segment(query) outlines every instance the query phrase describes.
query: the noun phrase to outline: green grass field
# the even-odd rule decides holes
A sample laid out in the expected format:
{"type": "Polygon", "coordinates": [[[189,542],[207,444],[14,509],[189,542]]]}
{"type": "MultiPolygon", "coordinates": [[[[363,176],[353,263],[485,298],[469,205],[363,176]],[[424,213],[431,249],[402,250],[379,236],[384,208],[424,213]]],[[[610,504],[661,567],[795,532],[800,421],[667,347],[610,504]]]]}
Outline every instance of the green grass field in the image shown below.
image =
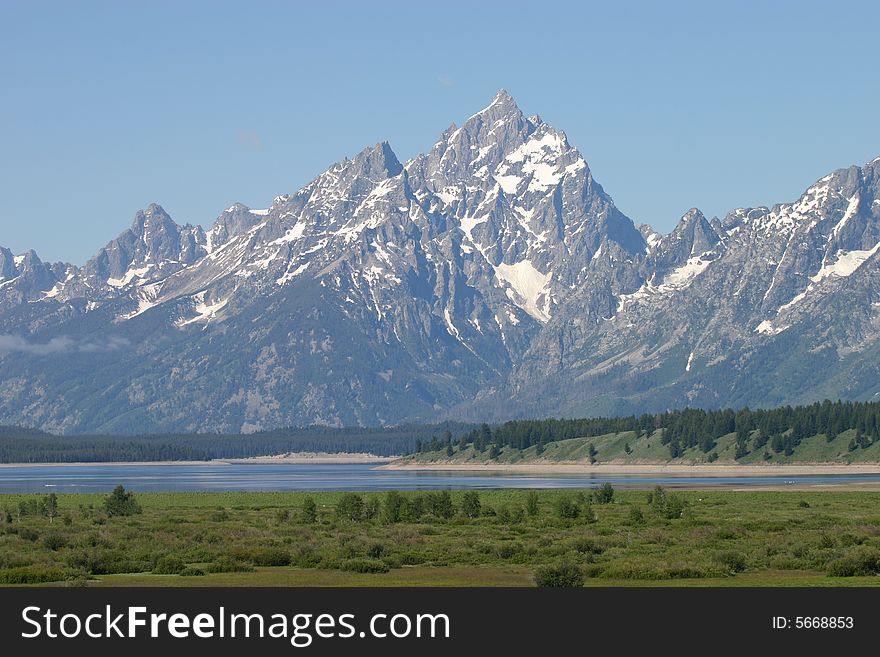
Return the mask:
{"type": "Polygon", "coordinates": [[[537,569],[565,563],[579,567],[587,586],[831,586],[880,585],[880,492],[810,492],[668,491],[661,497],[647,491],[616,491],[610,503],[601,503],[594,491],[580,490],[522,490],[479,491],[477,510],[464,492],[404,493],[391,517],[388,494],[298,493],[138,493],[142,514],[109,517],[104,508],[105,495],[59,494],[56,517],[45,516],[45,495],[0,495],[0,581],[6,584],[96,586],[532,586],[537,569]],[[313,522],[303,508],[307,496],[317,504],[313,522]]]}

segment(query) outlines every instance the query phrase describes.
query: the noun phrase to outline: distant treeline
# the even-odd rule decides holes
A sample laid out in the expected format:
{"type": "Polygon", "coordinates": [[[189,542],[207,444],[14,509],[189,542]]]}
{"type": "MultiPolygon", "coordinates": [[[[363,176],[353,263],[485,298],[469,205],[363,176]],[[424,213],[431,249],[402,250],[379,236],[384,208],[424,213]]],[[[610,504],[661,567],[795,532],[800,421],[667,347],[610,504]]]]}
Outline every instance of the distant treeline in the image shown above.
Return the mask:
{"type": "Polygon", "coordinates": [[[492,459],[502,447],[525,449],[561,440],[633,431],[639,437],[659,432],[661,442],[668,446],[672,458],[678,458],[686,449],[697,448],[708,454],[716,447],[717,438],[736,433],[736,459],[763,447],[788,454],[805,438],[823,434],[830,439],[847,430],[856,430],[851,448],[865,448],[880,440],[880,402],[832,402],[827,400],[804,406],[759,410],[715,410],[685,409],[655,414],[610,418],[516,420],[493,426],[449,422],[431,425],[410,425],[382,428],[339,428],[323,427],[291,428],[247,434],[187,434],[58,436],[31,429],[0,426],[0,462],[9,463],[195,460],[238,458],[294,452],[361,452],[387,456],[447,449],[451,455],[454,445],[461,449],[472,445],[492,459]]]}
{"type": "Polygon", "coordinates": [[[539,453],[544,444],[567,439],[633,431],[639,437],[659,431],[661,442],[669,447],[671,458],[678,458],[688,448],[697,448],[707,454],[714,449],[718,438],[736,433],[737,458],[769,444],[774,451],[789,454],[804,438],[824,434],[830,439],[847,430],[857,430],[853,441],[857,447],[867,447],[880,439],[880,402],[833,402],[827,400],[809,405],[762,410],[714,410],[684,409],[656,414],[611,418],[524,420],[510,421],[497,426],[483,424],[455,438],[450,431],[417,445],[417,452],[430,452],[447,449],[451,456],[454,441],[461,450],[472,444],[478,452],[487,451],[490,459],[504,446],[522,450],[537,444],[539,453]]]}
{"type": "Polygon", "coordinates": [[[371,453],[382,456],[400,455],[413,452],[417,443],[430,440],[431,436],[444,435],[447,431],[459,434],[469,431],[474,425],[449,422],[435,425],[413,425],[385,428],[339,428],[323,427],[291,428],[240,435],[224,434],[166,434],[122,436],[108,435],[59,436],[31,429],[0,425],[0,463],[14,463],[195,460],[237,458],[298,452],[344,452],[371,453]]]}

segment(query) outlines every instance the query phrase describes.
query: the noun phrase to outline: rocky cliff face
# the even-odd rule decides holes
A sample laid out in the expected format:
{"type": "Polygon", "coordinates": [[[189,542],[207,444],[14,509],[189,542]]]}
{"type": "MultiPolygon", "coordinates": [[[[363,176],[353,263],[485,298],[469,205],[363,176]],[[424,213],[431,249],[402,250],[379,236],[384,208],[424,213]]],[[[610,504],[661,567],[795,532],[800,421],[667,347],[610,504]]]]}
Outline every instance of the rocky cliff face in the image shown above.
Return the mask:
{"type": "Polygon", "coordinates": [[[810,187],[796,203],[734,211],[719,222],[692,208],[669,236],[635,224],[618,210],[567,137],[535,116],[526,117],[504,90],[484,109],[445,131],[430,151],[402,164],[385,142],[334,165],[296,193],[277,197],[266,210],[233,205],[209,229],[177,224],[156,204],[137,214],[131,227],[81,267],[42,263],[33,251],[19,257],[0,247],[0,421],[59,431],[246,431],[291,424],[385,424],[450,417],[487,418],[625,412],[681,406],[764,405],[825,397],[866,398],[880,392],[878,349],[880,206],[878,182],[879,161],[833,173],[810,187]]]}

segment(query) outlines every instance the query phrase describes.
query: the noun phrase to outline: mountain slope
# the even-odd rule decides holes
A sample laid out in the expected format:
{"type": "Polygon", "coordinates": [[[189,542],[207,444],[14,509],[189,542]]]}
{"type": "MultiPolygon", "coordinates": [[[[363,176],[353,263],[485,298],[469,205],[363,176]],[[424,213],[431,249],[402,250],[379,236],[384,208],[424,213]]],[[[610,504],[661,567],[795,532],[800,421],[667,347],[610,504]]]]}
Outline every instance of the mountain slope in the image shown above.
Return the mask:
{"type": "Polygon", "coordinates": [[[0,421],[61,432],[238,431],[311,423],[377,425],[455,416],[475,419],[653,410],[689,404],[709,406],[764,405],[832,396],[866,398],[878,393],[878,245],[880,241],[879,161],[836,172],[816,183],[795,203],[734,211],[719,222],[692,208],[666,237],[622,215],[565,135],[536,116],[527,117],[503,90],[484,109],[443,133],[430,151],[402,164],[385,142],[332,166],[294,194],[278,196],[265,210],[232,205],[208,229],[175,223],[159,205],[151,205],[83,267],[42,263],[33,251],[18,257],[0,247],[0,421]]]}

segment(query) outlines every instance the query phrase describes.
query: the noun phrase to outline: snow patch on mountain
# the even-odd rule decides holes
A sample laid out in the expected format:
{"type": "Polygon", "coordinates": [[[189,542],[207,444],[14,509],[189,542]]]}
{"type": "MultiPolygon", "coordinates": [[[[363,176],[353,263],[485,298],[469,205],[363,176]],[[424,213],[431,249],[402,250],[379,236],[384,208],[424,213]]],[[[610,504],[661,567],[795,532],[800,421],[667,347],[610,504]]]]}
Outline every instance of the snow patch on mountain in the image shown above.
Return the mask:
{"type": "Polygon", "coordinates": [[[205,291],[194,296],[195,304],[194,309],[196,313],[195,317],[177,323],[178,328],[200,322],[209,322],[216,318],[217,314],[228,304],[230,298],[222,299],[211,303],[205,302],[205,291]]]}
{"type": "Polygon", "coordinates": [[[687,287],[714,262],[711,252],[706,252],[697,256],[689,258],[684,264],[674,269],[664,277],[661,283],[657,284],[650,280],[646,281],[639,289],[632,293],[618,295],[617,313],[623,312],[629,304],[641,300],[648,299],[656,295],[667,295],[683,289],[687,287]]]}
{"type": "Polygon", "coordinates": [[[755,332],[770,336],[776,335],[790,327],[787,326],[775,327],[772,322],[768,320],[764,320],[758,324],[755,329],[755,332]]]}
{"type": "Polygon", "coordinates": [[[154,268],[154,264],[146,264],[144,267],[128,269],[123,277],[118,279],[112,278],[107,278],[107,284],[113,287],[124,287],[133,281],[135,278],[142,279],[154,268]]]}
{"type": "Polygon", "coordinates": [[[880,241],[874,247],[869,250],[840,251],[836,260],[832,263],[824,265],[817,274],[811,277],[811,281],[817,283],[828,277],[837,277],[841,278],[850,276],[869,258],[877,252],[880,247],[880,241]]]}
{"type": "Polygon", "coordinates": [[[502,263],[494,267],[496,277],[511,287],[507,288],[507,294],[516,305],[540,322],[545,323],[551,318],[550,308],[549,285],[552,278],[552,272],[543,275],[529,260],[523,260],[512,265],[502,263]]]}
{"type": "Polygon", "coordinates": [[[856,194],[850,198],[847,208],[842,218],[834,228],[832,231],[832,236],[836,237],[848,222],[858,211],[860,203],[860,196],[856,194]]]}

